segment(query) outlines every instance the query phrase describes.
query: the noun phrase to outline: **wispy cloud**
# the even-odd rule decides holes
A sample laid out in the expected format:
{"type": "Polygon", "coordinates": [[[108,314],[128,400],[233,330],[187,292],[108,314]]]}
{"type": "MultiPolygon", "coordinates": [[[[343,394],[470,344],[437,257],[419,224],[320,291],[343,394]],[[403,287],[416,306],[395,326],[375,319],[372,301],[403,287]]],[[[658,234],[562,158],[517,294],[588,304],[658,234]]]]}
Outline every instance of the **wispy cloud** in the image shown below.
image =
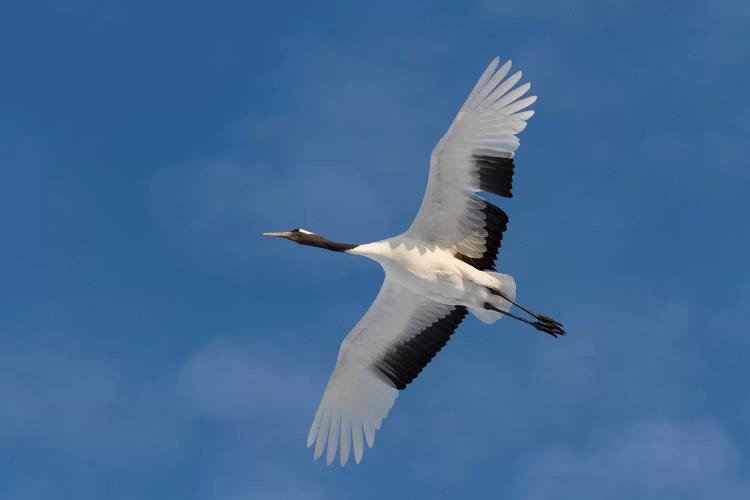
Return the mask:
{"type": "MultiPolygon", "coordinates": [[[[127,475],[148,476],[176,462],[201,462],[185,457],[200,441],[196,435],[208,425],[219,424],[224,430],[212,433],[212,448],[221,443],[212,456],[216,463],[206,464],[204,480],[216,475],[211,483],[223,493],[208,489],[208,483],[200,482],[193,498],[250,498],[256,493],[268,498],[293,498],[300,494],[312,498],[330,498],[314,481],[300,476],[297,462],[310,462],[304,446],[307,428],[324,381],[324,370],[307,368],[276,348],[228,337],[215,337],[177,364],[165,364],[156,382],[126,367],[122,359],[85,347],[68,336],[44,334],[29,340],[0,341],[0,391],[4,397],[0,410],[0,441],[7,449],[38,450],[77,464],[93,461],[101,471],[116,471],[128,464],[127,475]],[[294,449],[298,460],[293,463],[279,461],[294,449]]],[[[0,491],[33,497],[45,490],[43,483],[31,489],[11,480],[0,491]]],[[[70,484],[70,490],[93,497],[106,485],[93,482],[86,488],[70,484]]]]}
{"type": "Polygon", "coordinates": [[[4,402],[0,407],[0,435],[5,442],[52,450],[71,456],[92,457],[115,463],[137,457],[142,460],[159,461],[179,448],[178,439],[183,422],[173,408],[175,400],[168,387],[161,384],[150,384],[134,375],[128,375],[114,358],[90,350],[65,335],[38,335],[29,340],[5,340],[0,347],[0,391],[4,396],[4,402]]]}
{"type": "Polygon", "coordinates": [[[686,499],[723,498],[728,500],[746,498],[750,490],[750,485],[741,475],[738,462],[738,451],[721,429],[710,421],[667,422],[657,421],[640,423],[603,438],[588,440],[576,446],[553,446],[529,458],[524,465],[516,489],[516,497],[529,500],[544,499],[558,500],[588,498],[626,499],[630,498],[649,499],[679,498],[686,499]]]}
{"type": "Polygon", "coordinates": [[[285,440],[292,434],[287,426],[282,429],[282,422],[298,424],[303,410],[311,408],[318,399],[322,377],[311,367],[305,367],[288,356],[263,348],[262,344],[226,338],[219,338],[210,341],[185,361],[178,372],[177,383],[178,390],[197,417],[218,419],[245,429],[263,430],[255,435],[259,439],[285,440]]]}

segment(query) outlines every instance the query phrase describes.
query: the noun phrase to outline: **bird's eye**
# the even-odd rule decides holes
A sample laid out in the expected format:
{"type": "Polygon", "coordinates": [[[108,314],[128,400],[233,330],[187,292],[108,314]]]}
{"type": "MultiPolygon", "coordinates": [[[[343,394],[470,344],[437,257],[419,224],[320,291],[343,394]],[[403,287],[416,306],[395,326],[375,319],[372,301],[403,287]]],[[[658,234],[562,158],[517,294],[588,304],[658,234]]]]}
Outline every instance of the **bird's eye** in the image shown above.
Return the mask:
{"type": "Polygon", "coordinates": [[[295,232],[300,232],[300,229],[298,228],[294,229],[290,232],[293,232],[297,233],[295,232]]]}

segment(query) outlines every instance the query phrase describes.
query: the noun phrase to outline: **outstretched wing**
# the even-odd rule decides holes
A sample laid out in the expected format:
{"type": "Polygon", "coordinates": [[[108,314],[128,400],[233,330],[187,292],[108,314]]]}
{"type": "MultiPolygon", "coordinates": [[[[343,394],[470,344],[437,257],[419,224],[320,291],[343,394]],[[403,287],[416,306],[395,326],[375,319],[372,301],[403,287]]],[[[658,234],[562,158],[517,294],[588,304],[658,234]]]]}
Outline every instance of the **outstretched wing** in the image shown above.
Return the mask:
{"type": "Polygon", "coordinates": [[[530,88],[529,82],[514,88],[522,76],[520,70],[506,79],[511,67],[511,60],[498,68],[499,59],[495,58],[483,73],[447,132],[432,151],[428,184],[420,209],[407,234],[449,248],[454,248],[458,257],[481,269],[494,269],[494,262],[508,219],[502,210],[474,194],[480,190],[506,197],[512,197],[513,155],[520,142],[516,136],[526,127],[526,122],[535,112],[525,109],[536,101],[536,96],[521,98],[530,88]]]}
{"type": "Polygon", "coordinates": [[[373,446],[375,434],[392,406],[400,390],[405,388],[443,347],[467,313],[465,307],[440,304],[420,296],[393,282],[387,276],[378,295],[365,315],[342,342],[335,367],[324,393],[310,430],[307,443],[308,447],[315,445],[314,458],[318,459],[327,447],[326,461],[329,465],[340,451],[340,465],[346,465],[352,448],[357,464],[361,461],[364,449],[363,435],[369,447],[373,446]]]}

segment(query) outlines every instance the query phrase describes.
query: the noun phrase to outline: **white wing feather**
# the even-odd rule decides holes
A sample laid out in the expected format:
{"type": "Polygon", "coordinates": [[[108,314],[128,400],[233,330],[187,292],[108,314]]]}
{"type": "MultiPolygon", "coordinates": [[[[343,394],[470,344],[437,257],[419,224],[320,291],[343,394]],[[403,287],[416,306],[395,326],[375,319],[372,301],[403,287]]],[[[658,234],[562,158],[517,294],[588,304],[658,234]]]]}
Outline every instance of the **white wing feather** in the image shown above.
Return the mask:
{"type": "Polygon", "coordinates": [[[345,465],[352,450],[357,464],[362,460],[365,440],[369,447],[373,446],[376,432],[392,406],[399,392],[392,383],[375,368],[376,362],[394,346],[411,338],[439,319],[447,315],[455,306],[439,304],[416,294],[391,281],[387,276],[377,297],[367,312],[341,344],[336,364],[314,418],[308,435],[307,446],[314,446],[314,458],[318,459],[327,448],[326,461],[330,465],[339,450],[341,466],[345,465]]]}
{"type": "Polygon", "coordinates": [[[482,75],[446,133],[433,150],[431,157],[428,184],[420,209],[407,234],[448,247],[461,247],[461,252],[471,257],[479,257],[485,252],[484,241],[487,234],[483,227],[484,217],[480,212],[484,205],[473,193],[480,191],[479,176],[472,155],[478,153],[501,157],[512,158],[519,144],[517,136],[526,126],[526,122],[535,112],[523,110],[535,102],[536,96],[519,99],[531,88],[529,83],[513,88],[522,76],[521,72],[516,72],[503,81],[512,66],[509,60],[498,69],[499,58],[495,58],[482,75]]]}

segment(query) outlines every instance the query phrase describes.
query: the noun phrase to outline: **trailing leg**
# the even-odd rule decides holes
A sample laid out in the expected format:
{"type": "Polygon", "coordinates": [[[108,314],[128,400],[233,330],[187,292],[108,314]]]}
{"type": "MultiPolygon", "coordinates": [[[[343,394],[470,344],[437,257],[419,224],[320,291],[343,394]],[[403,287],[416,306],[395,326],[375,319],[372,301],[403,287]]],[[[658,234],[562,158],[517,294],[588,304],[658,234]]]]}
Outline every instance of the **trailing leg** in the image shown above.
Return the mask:
{"type": "Polygon", "coordinates": [[[555,337],[567,334],[560,324],[541,321],[532,321],[509,312],[501,310],[487,301],[483,306],[485,309],[494,311],[503,315],[505,315],[520,321],[535,327],[538,330],[549,334],[555,337]]]}
{"type": "Polygon", "coordinates": [[[543,315],[535,313],[526,307],[518,303],[512,298],[503,292],[499,290],[488,287],[488,290],[494,295],[499,296],[505,300],[518,307],[535,318],[545,323],[554,324],[552,325],[562,326],[561,323],[553,319],[543,315]]]}

